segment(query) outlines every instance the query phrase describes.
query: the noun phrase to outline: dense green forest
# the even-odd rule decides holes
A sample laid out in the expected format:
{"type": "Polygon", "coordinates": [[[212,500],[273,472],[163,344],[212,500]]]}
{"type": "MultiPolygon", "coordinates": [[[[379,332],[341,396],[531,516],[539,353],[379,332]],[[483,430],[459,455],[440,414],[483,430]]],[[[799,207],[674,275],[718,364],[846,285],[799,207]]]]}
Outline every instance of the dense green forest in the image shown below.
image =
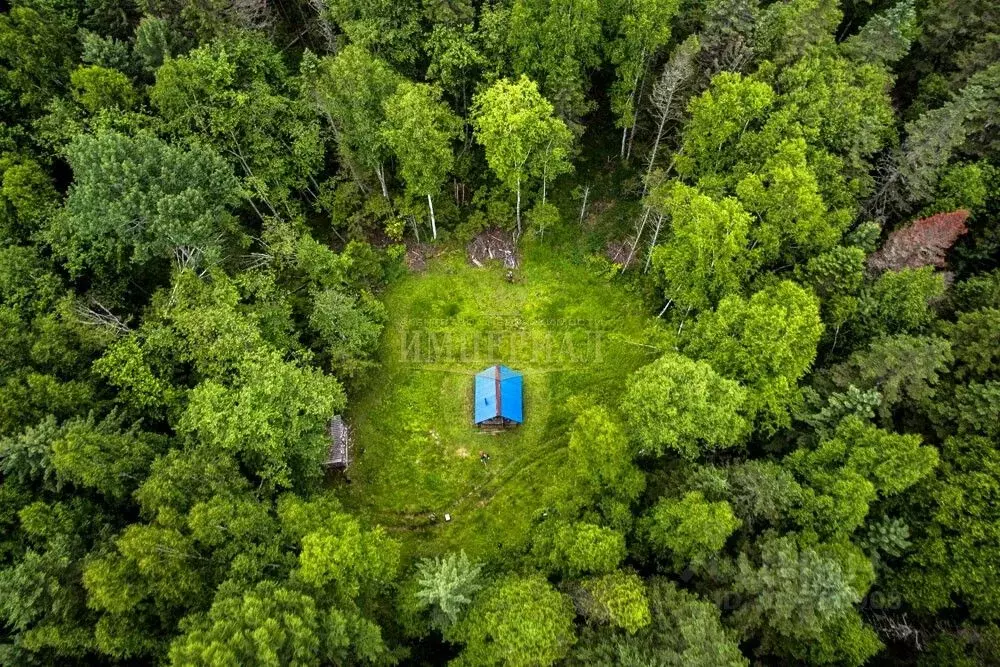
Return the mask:
{"type": "Polygon", "coordinates": [[[334,665],[365,664],[720,666],[759,664],[1000,665],[1000,7],[986,0],[11,0],[0,4],[0,664],[334,665]],[[488,435],[471,425],[473,374],[496,362],[524,371],[525,423],[488,435]],[[325,468],[332,416],[343,415],[354,437],[347,470],[325,468]]]}

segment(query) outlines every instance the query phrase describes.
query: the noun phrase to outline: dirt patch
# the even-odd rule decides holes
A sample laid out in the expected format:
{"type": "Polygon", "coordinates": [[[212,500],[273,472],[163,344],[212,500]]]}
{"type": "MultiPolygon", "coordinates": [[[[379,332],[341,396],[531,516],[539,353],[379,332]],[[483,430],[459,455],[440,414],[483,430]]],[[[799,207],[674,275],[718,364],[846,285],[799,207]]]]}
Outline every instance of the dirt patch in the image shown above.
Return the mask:
{"type": "Polygon", "coordinates": [[[428,259],[433,256],[434,251],[430,244],[418,243],[412,243],[407,246],[405,261],[407,267],[410,271],[419,273],[425,271],[428,259]]]}
{"type": "Polygon", "coordinates": [[[605,249],[605,256],[612,262],[627,268],[636,260],[636,254],[629,258],[631,247],[631,243],[626,240],[609,240],[605,249]]]}
{"type": "Polygon", "coordinates": [[[467,246],[467,256],[471,264],[481,267],[490,261],[502,261],[507,268],[516,268],[519,264],[514,233],[504,230],[493,229],[480,232],[467,246]]]}
{"type": "Polygon", "coordinates": [[[384,225],[373,225],[365,230],[365,240],[373,246],[380,249],[384,249],[394,244],[399,242],[398,238],[394,238],[388,235],[384,225]]]}
{"type": "Polygon", "coordinates": [[[614,200],[597,200],[588,203],[583,223],[586,228],[591,229],[595,227],[602,216],[615,207],[616,203],[614,200]]]}

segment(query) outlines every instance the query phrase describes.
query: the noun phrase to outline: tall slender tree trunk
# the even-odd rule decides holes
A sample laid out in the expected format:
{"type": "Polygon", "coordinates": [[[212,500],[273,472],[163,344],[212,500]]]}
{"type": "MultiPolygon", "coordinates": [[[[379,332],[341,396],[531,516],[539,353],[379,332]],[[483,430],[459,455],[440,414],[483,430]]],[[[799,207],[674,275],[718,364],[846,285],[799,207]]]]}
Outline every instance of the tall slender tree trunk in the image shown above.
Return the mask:
{"type": "Polygon", "coordinates": [[[519,176],[517,181],[516,202],[516,217],[518,233],[518,236],[520,236],[522,231],[521,222],[521,181],[519,176]]]}
{"type": "Polygon", "coordinates": [[[655,137],[654,144],[651,151],[648,163],[645,177],[643,181],[642,197],[645,196],[648,190],[649,179],[654,166],[658,148],[662,138],[663,130],[667,118],[667,114],[662,114],[659,121],[655,137]]]}
{"type": "Polygon", "coordinates": [[[637,126],[638,120],[640,113],[640,102],[642,98],[641,92],[644,87],[647,68],[647,62],[645,56],[645,48],[643,51],[641,78],[634,92],[635,104],[633,123],[631,127],[626,154],[626,160],[630,158],[637,126]]]}
{"type": "Polygon", "coordinates": [[[418,228],[415,217],[411,215],[409,217],[412,225],[417,243],[420,243],[420,240],[418,228]]]}
{"type": "Polygon", "coordinates": [[[644,209],[644,213],[638,228],[636,237],[632,245],[628,256],[626,260],[625,267],[627,268],[630,264],[642,235],[646,223],[648,219],[650,210],[648,206],[644,209]]]}
{"type": "Polygon", "coordinates": [[[428,194],[427,197],[429,207],[431,224],[432,230],[432,235],[435,240],[437,236],[436,231],[436,221],[433,206],[432,198],[430,194],[428,194]]]}
{"type": "MultiPolygon", "coordinates": [[[[636,102],[638,96],[639,90],[640,73],[637,73],[633,82],[633,87],[629,97],[630,100],[633,105],[633,118],[632,131],[634,135],[634,129],[638,116],[638,105],[636,102]]],[[[627,160],[631,152],[631,140],[628,141],[628,154],[626,154],[626,138],[629,128],[625,126],[623,129],[621,147],[621,153],[620,157],[627,160]]],[[[644,46],[640,59],[643,63],[641,75],[644,79],[645,61],[646,50],[644,46]]]]}
{"type": "Polygon", "coordinates": [[[650,265],[653,248],[655,247],[662,225],[664,215],[659,213],[657,220],[652,240],[650,244],[649,252],[647,253],[646,262],[644,268],[644,273],[648,272],[650,265]]]}
{"type": "Polygon", "coordinates": [[[590,187],[588,184],[584,189],[580,215],[579,219],[579,223],[582,225],[584,218],[590,187]]]}
{"type": "Polygon", "coordinates": [[[380,162],[375,171],[381,187],[382,193],[385,199],[389,200],[389,194],[387,189],[387,185],[384,170],[384,166],[380,162]]]}

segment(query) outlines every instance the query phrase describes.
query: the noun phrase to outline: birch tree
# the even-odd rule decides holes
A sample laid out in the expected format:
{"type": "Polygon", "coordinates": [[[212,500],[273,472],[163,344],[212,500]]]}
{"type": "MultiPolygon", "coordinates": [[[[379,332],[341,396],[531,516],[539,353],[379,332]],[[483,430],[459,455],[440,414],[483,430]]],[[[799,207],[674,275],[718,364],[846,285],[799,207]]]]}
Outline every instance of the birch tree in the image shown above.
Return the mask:
{"type": "Polygon", "coordinates": [[[548,183],[559,175],[573,171],[573,165],[570,159],[570,153],[571,143],[568,135],[561,135],[557,132],[548,138],[541,152],[540,158],[537,162],[535,171],[542,181],[542,204],[547,203],[547,195],[548,183]]]}
{"type": "Polygon", "coordinates": [[[624,159],[630,155],[638,118],[638,110],[649,66],[659,50],[669,41],[672,27],[671,23],[679,7],[679,0],[624,0],[616,4],[610,11],[618,19],[617,36],[608,47],[610,60],[615,64],[617,77],[611,89],[611,105],[616,117],[616,125],[622,128],[620,156],[624,159]]]}
{"type": "Polygon", "coordinates": [[[566,170],[568,163],[568,149],[572,141],[570,130],[562,120],[555,118],[552,104],[542,97],[536,83],[522,75],[516,82],[504,78],[475,97],[473,107],[473,125],[477,141],[484,147],[488,164],[502,183],[516,194],[516,215],[518,234],[522,231],[521,216],[522,188],[529,178],[541,177],[545,181],[546,175],[566,170]]]}
{"type": "Polygon", "coordinates": [[[682,112],[686,98],[684,92],[696,71],[696,59],[701,47],[698,35],[692,35],[674,50],[653,87],[649,98],[656,127],[653,144],[647,159],[646,173],[643,184],[642,196],[645,196],[649,186],[649,179],[656,163],[657,154],[669,121],[677,118],[682,112]]]}
{"type": "Polygon", "coordinates": [[[668,298],[687,308],[703,309],[712,306],[722,297],[740,291],[755,265],[755,256],[746,251],[751,218],[735,199],[715,200],[693,188],[674,181],[655,188],[650,195],[650,205],[654,212],[666,214],[671,220],[672,234],[670,240],[652,250],[652,264],[668,298]]]}
{"type": "Polygon", "coordinates": [[[312,57],[304,58],[302,67],[307,91],[321,115],[325,117],[334,130],[342,158],[353,168],[355,180],[364,188],[363,174],[357,172],[357,167],[377,177],[384,199],[389,197],[385,166],[390,152],[382,128],[385,117],[384,105],[387,99],[394,94],[402,79],[387,63],[372,55],[361,47],[349,44],[335,56],[319,59],[312,57]]]}
{"type": "Polygon", "coordinates": [[[410,82],[400,85],[395,94],[386,100],[384,106],[386,125],[383,133],[389,146],[398,159],[400,172],[408,191],[415,195],[426,196],[429,210],[433,238],[438,238],[432,196],[440,190],[454,163],[454,154],[450,143],[460,135],[461,121],[441,99],[441,89],[430,85],[410,82]]]}

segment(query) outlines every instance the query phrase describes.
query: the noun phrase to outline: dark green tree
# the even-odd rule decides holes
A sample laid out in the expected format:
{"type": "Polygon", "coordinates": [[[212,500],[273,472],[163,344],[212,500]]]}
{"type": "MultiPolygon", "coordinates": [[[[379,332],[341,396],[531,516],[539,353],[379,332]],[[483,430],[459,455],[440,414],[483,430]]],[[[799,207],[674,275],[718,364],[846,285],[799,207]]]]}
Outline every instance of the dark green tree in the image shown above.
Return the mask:
{"type": "Polygon", "coordinates": [[[162,118],[165,130],[192,143],[207,143],[231,164],[242,183],[241,193],[259,214],[291,215],[290,195],[316,187],[314,177],[321,165],[324,151],[320,137],[318,121],[296,94],[297,86],[293,83],[277,49],[267,41],[248,33],[232,38],[216,40],[183,56],[169,59],[156,71],[156,83],[150,90],[150,99],[162,118]]]}
{"type": "Polygon", "coordinates": [[[219,261],[224,253],[226,237],[233,238],[235,230],[229,209],[237,200],[238,186],[228,165],[212,150],[199,146],[185,148],[169,144],[145,132],[133,138],[115,132],[103,131],[95,135],[81,135],[67,148],[67,157],[75,177],[64,210],[54,218],[46,235],[73,274],[79,274],[88,269],[123,273],[131,265],[141,265],[154,259],[174,259],[183,264],[201,266],[219,261]]]}

